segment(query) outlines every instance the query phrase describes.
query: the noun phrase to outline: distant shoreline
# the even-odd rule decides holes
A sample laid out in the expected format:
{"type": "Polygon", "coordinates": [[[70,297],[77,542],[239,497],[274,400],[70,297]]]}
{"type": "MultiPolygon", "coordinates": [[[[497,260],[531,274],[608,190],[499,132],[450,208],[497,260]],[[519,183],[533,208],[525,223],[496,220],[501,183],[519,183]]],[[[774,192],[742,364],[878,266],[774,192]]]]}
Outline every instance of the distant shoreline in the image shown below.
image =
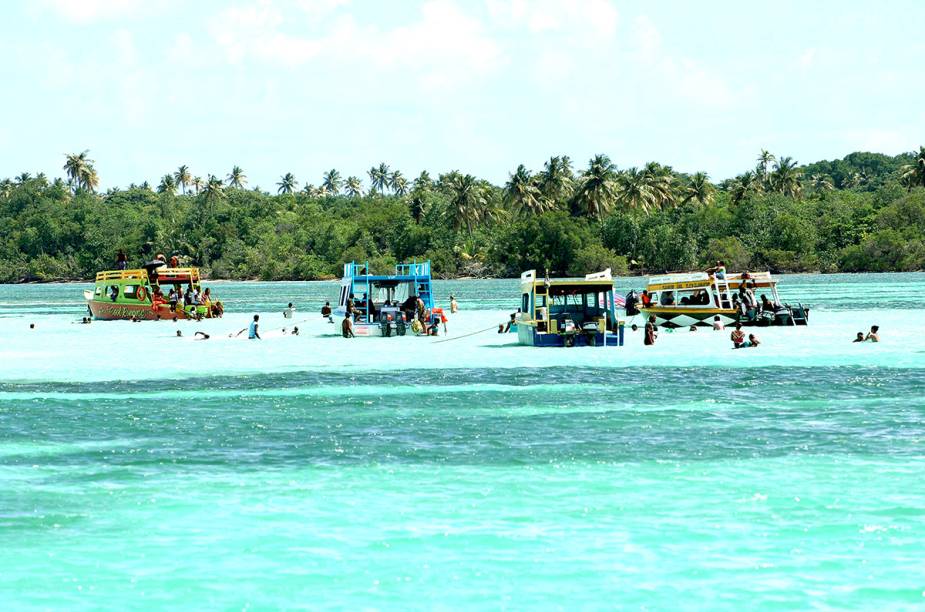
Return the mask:
{"type": "MultiPolygon", "coordinates": [[[[284,279],[264,280],[252,278],[203,278],[203,282],[277,283],[294,282],[337,282],[341,279],[333,276],[329,278],[309,279],[284,279]]],[[[841,274],[864,275],[887,274],[912,274],[925,272],[925,270],[892,270],[876,272],[860,272],[820,271],[771,271],[776,275],[788,275],[792,274],[809,275],[832,275],[841,274]]],[[[95,278],[87,279],[20,280],[16,282],[0,283],[0,286],[7,285],[11,286],[24,285],[69,284],[94,284],[95,278]]],[[[445,281],[515,280],[519,280],[519,277],[484,277],[461,276],[457,277],[434,277],[434,280],[445,281]]],[[[625,274],[614,275],[614,278],[642,278],[656,274],[679,273],[676,271],[672,272],[625,274]]]]}

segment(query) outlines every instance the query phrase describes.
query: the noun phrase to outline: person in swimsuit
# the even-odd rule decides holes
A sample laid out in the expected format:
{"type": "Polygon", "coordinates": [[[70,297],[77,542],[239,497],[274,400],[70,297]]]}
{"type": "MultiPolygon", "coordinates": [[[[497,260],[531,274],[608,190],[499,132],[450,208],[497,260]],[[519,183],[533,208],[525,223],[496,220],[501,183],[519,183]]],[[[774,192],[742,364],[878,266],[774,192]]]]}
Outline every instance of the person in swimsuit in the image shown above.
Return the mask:
{"type": "Polygon", "coordinates": [[[730,339],[733,343],[733,348],[741,348],[741,346],[745,341],[745,334],[742,330],[742,326],[741,323],[736,323],[735,328],[730,335],[730,339]]]}

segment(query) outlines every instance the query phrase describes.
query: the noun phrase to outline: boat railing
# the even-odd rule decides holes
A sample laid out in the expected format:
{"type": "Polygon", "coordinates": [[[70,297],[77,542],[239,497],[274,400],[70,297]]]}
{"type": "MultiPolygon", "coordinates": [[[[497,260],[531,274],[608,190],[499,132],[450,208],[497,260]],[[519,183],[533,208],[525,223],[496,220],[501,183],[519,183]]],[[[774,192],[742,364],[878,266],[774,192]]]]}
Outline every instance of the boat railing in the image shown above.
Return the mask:
{"type": "Polygon", "coordinates": [[[144,270],[114,270],[108,271],[97,272],[96,279],[97,282],[121,280],[143,280],[147,279],[147,272],[144,270]]]}
{"type": "Polygon", "coordinates": [[[157,270],[158,283],[185,282],[198,282],[200,279],[199,268],[162,268],[157,270]]]}
{"type": "Polygon", "coordinates": [[[400,276],[430,276],[431,272],[431,265],[430,261],[406,263],[396,265],[396,274],[400,276]]]}

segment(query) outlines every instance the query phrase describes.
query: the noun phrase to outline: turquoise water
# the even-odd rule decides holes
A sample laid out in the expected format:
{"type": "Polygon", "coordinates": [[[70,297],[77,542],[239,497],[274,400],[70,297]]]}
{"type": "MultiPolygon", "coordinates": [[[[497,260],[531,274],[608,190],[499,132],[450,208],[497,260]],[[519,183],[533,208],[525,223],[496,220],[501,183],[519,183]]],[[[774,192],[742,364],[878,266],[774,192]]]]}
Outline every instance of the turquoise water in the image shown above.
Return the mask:
{"type": "MultiPolygon", "coordinates": [[[[708,331],[664,333],[653,348],[629,331],[625,348],[533,349],[488,330],[517,304],[516,281],[439,282],[437,295],[456,294],[464,310],[450,318],[446,338],[341,339],[313,312],[337,291],[334,283],[213,283],[230,310],[225,319],[199,322],[73,324],[82,316],[81,285],[0,286],[0,599],[6,608],[490,608],[911,608],[925,605],[925,306],[925,274],[783,277],[782,296],[813,305],[810,328],[762,329],[760,349],[732,352],[726,335],[708,331]],[[255,311],[263,314],[264,342],[231,339],[255,311]],[[290,300],[299,305],[300,336],[283,335],[281,309],[290,300]],[[853,334],[875,323],[882,326],[882,343],[851,345],[853,334]],[[213,335],[205,343],[189,338],[198,328],[213,335]]],[[[621,278],[621,290],[639,282],[621,278]]]]}

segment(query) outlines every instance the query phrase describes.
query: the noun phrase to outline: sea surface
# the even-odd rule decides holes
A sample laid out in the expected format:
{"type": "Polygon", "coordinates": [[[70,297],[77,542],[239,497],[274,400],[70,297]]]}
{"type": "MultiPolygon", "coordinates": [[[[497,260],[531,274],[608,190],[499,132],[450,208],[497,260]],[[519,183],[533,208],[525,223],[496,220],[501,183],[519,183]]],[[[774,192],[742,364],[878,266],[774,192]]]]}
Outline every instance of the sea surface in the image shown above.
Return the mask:
{"type": "MultiPolygon", "coordinates": [[[[641,332],[627,332],[625,347],[536,349],[494,330],[519,303],[517,280],[436,282],[436,295],[445,307],[451,293],[462,305],[440,338],[341,338],[317,313],[324,300],[337,298],[337,283],[210,283],[228,309],[225,318],[200,322],[100,322],[81,326],[83,284],[0,286],[0,608],[5,609],[258,609],[291,608],[390,609],[922,609],[925,600],[925,274],[783,276],[781,298],[811,305],[810,327],[760,329],[761,347],[733,352],[726,332],[663,331],[655,347],[643,347],[641,332]],[[232,338],[256,312],[261,314],[262,341],[232,338]],[[882,343],[853,344],[855,333],[880,324],[882,343]],[[299,308],[294,319],[284,320],[280,311],[290,300],[299,308]],[[196,330],[211,334],[208,341],[193,340],[196,330]]],[[[641,279],[618,279],[618,289],[641,288],[641,279]]]]}

